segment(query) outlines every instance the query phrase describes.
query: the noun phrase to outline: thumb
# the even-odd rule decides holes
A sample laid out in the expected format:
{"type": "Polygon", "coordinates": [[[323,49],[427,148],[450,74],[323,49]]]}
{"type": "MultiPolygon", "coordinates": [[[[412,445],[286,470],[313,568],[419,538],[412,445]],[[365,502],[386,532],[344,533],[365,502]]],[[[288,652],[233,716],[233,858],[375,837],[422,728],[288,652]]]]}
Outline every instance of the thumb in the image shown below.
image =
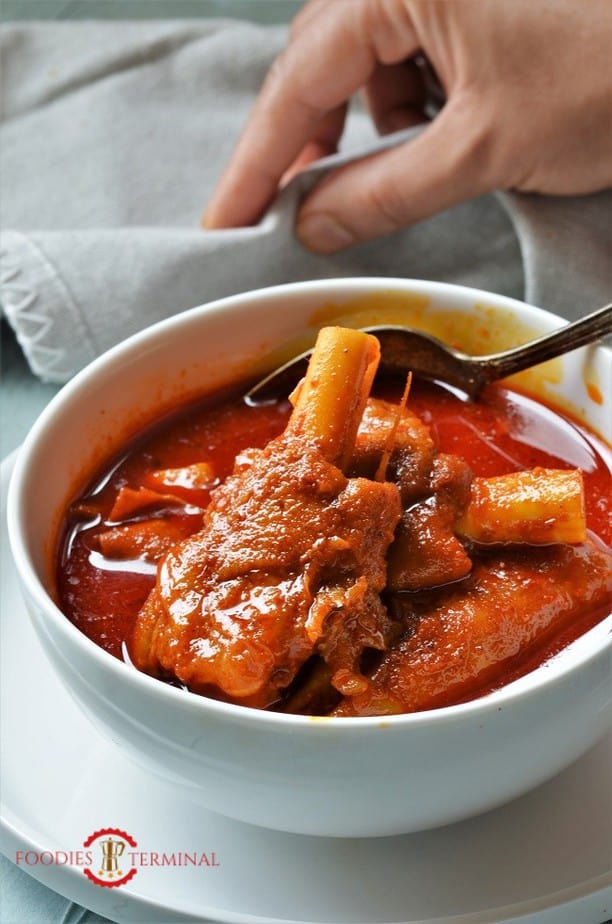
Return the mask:
{"type": "Polygon", "coordinates": [[[328,174],[302,204],[297,220],[296,235],[305,247],[317,253],[331,253],[397,230],[468,199],[476,197],[495,188],[489,161],[490,137],[486,122],[466,101],[456,102],[450,101],[419,136],[398,146],[351,163],[328,174]]]}

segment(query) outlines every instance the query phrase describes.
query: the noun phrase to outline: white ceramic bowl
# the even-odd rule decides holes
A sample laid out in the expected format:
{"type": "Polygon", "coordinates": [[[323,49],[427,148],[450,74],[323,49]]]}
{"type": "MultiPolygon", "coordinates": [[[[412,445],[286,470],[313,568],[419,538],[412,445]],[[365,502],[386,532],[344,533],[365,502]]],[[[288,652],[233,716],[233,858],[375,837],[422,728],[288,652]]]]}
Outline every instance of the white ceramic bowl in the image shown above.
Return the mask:
{"type": "MultiPolygon", "coordinates": [[[[516,344],[562,324],[562,319],[507,298],[455,286],[406,280],[354,279],[295,284],[244,294],[188,311],[138,334],[98,359],[68,384],[41,415],[22,448],[11,485],[8,512],[12,550],[28,608],[44,650],[68,689],[98,728],[138,762],[184,788],[211,809],[245,821],[280,830],[330,836],[372,836],[414,831],[448,823],[489,809],[534,787],[573,761],[605,731],[610,716],[610,619],[594,628],[547,665],[491,695],[469,703],[428,712],[384,718],[314,718],[262,712],[190,695],[138,672],[101,650],[70,623],[51,598],[53,551],[65,505],[101,459],[116,450],[128,436],[178,401],[236,380],[255,369],[312,343],[318,326],[334,321],[360,326],[399,321],[434,332],[478,353],[516,344]]],[[[522,384],[580,415],[601,434],[612,419],[611,392],[601,384],[611,381],[611,354],[599,346],[579,351],[525,377],[522,384]],[[588,398],[588,383],[603,392],[602,405],[588,398]]]]}

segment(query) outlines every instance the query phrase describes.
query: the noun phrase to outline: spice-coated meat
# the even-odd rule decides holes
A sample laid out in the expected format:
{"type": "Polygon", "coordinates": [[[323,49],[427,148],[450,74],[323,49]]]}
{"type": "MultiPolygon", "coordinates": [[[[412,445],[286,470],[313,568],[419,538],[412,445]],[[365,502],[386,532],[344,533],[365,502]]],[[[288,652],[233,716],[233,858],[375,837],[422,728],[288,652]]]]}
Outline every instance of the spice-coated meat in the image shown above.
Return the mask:
{"type": "Polygon", "coordinates": [[[139,617],[131,653],[137,666],[151,673],[174,676],[194,690],[259,707],[273,703],[309,657],[318,652],[328,664],[340,690],[347,689],[359,676],[359,661],[364,647],[384,649],[389,620],[378,594],[386,585],[386,553],[401,513],[399,491],[394,484],[346,477],[311,445],[297,437],[282,436],[261,451],[250,453],[250,461],[213,493],[202,530],[170,550],[159,567],[157,583],[139,617]]]}

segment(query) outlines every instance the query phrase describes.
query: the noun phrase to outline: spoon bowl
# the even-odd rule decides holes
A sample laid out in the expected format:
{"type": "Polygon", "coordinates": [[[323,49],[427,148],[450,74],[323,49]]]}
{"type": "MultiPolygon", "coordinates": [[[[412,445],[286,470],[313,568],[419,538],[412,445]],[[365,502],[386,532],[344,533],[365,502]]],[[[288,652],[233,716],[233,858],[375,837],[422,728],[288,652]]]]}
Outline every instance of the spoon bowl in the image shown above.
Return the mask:
{"type": "MultiPolygon", "coordinates": [[[[486,385],[588,344],[612,332],[612,303],[581,319],[521,346],[500,352],[476,357],[457,350],[428,334],[402,326],[372,326],[363,329],[377,337],[381,347],[380,372],[405,375],[410,371],[417,376],[437,380],[458,388],[471,398],[475,400],[486,385]]],[[[288,393],[303,375],[311,350],[298,355],[269,374],[249,390],[245,397],[249,404],[260,404],[288,393]]]]}

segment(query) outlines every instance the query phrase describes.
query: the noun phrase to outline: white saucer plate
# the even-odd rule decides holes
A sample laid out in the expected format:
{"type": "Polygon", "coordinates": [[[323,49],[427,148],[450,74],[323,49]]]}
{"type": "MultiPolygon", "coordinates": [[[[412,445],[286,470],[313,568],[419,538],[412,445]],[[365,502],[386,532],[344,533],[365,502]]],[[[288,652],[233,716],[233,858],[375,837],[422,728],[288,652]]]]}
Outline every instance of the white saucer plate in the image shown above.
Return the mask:
{"type": "MultiPolygon", "coordinates": [[[[2,589],[1,702],[2,736],[0,849],[15,863],[18,851],[77,851],[94,831],[111,826],[128,832],[145,853],[205,855],[218,866],[141,866],[133,880],[118,888],[103,888],[89,881],[78,866],[40,864],[20,867],[63,895],[117,922],[249,922],[253,924],[398,924],[603,924],[612,914],[612,736],[607,737],[565,772],[526,796],[475,819],[441,829],[402,837],[340,840],[290,835],[261,829],[230,820],[192,803],[163,781],[146,774],[100,734],[71,699],[45,659],[22,602],[10,556],[3,513],[0,554],[2,589]]],[[[14,456],[2,462],[2,510],[14,456]]]]}

